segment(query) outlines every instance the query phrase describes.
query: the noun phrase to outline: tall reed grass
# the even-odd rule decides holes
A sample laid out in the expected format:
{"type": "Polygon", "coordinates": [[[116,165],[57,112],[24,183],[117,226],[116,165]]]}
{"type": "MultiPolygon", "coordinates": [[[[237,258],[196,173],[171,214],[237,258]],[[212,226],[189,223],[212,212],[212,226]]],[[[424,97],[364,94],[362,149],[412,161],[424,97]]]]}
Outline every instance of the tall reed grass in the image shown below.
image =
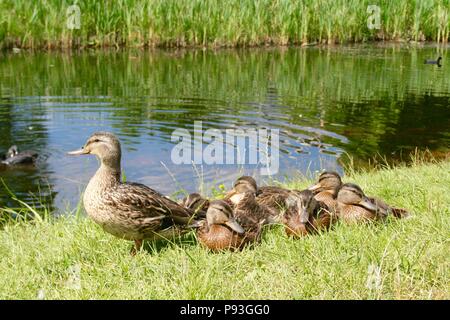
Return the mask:
{"type": "Polygon", "coordinates": [[[231,0],[227,1],[215,0],[128,0],[106,1],[84,0],[77,1],[45,0],[36,1],[20,0],[1,0],[0,5],[0,47],[48,48],[92,47],[113,46],[146,47],[225,46],[225,47],[325,43],[361,42],[375,40],[430,40],[440,42],[448,42],[450,27],[450,0],[334,0],[231,0]],[[67,29],[67,8],[74,3],[80,7],[81,21],[80,29],[67,29]],[[369,29],[367,22],[371,14],[368,10],[368,5],[378,5],[380,9],[380,29],[369,29]]]}

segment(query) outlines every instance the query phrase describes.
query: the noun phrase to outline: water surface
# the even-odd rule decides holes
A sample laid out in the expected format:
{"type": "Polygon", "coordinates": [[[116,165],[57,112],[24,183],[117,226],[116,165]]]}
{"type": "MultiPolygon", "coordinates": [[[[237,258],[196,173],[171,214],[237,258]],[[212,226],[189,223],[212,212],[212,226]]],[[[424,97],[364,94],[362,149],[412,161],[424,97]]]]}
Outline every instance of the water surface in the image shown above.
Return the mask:
{"type": "MultiPolygon", "coordinates": [[[[349,155],[357,167],[364,166],[377,155],[392,161],[407,161],[410,151],[429,149],[437,154],[448,154],[450,143],[450,74],[448,70],[448,47],[366,46],[200,51],[139,51],[64,53],[33,53],[5,54],[0,56],[0,152],[5,152],[10,145],[16,144],[23,149],[34,149],[41,155],[35,168],[0,168],[0,176],[16,195],[29,203],[44,202],[60,209],[75,206],[84,188],[99,164],[94,157],[69,158],[64,152],[80,147],[91,133],[100,130],[112,131],[121,138],[123,149],[123,166],[127,180],[143,183],[169,195],[182,189],[191,192],[200,189],[208,193],[212,187],[224,183],[228,188],[237,176],[244,173],[256,175],[259,181],[267,181],[268,177],[258,177],[259,167],[248,165],[176,165],[171,162],[170,153],[175,144],[171,139],[172,130],[183,127],[193,133],[194,121],[203,121],[203,129],[258,128],[280,129],[280,171],[273,178],[281,180],[311,173],[325,168],[342,172],[349,155]],[[443,67],[422,64],[423,59],[443,56],[443,67]]],[[[0,187],[0,206],[16,206],[4,188],[0,187]]]]}

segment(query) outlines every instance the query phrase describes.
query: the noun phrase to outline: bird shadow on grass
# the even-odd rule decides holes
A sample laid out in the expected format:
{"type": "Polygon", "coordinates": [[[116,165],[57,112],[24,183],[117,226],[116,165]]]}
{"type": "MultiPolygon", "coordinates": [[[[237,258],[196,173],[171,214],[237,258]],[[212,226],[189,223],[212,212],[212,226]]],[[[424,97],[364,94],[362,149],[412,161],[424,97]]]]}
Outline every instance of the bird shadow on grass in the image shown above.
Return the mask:
{"type": "Polygon", "coordinates": [[[157,254],[165,250],[175,246],[182,248],[183,250],[188,248],[197,246],[198,244],[195,234],[191,231],[190,233],[181,237],[176,239],[172,239],[152,241],[144,241],[143,245],[141,250],[145,251],[150,254],[157,254]]]}

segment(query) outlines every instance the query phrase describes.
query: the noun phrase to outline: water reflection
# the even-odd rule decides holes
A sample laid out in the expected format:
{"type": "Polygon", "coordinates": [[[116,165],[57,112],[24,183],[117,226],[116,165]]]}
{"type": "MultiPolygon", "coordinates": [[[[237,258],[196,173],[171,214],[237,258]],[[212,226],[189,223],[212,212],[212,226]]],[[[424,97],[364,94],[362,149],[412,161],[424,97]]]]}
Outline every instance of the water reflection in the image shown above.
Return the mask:
{"type": "MultiPolygon", "coordinates": [[[[445,63],[442,68],[422,64],[425,58],[441,55],[447,61],[448,47],[409,48],[392,46],[384,47],[353,46],[342,48],[328,48],[210,51],[100,52],[4,55],[0,60],[0,152],[4,152],[12,144],[36,150],[41,154],[37,168],[0,170],[0,176],[22,200],[33,201],[31,193],[44,195],[44,202],[54,203],[59,209],[76,204],[85,185],[97,168],[97,159],[90,157],[71,159],[64,152],[81,146],[91,133],[98,130],[111,130],[120,136],[124,151],[124,169],[127,179],[144,183],[166,193],[172,193],[181,188],[191,191],[202,187],[206,190],[218,183],[230,184],[233,179],[244,172],[257,175],[259,167],[238,165],[208,166],[174,165],[169,158],[174,144],[170,141],[172,131],[182,127],[193,133],[194,121],[203,120],[203,129],[214,128],[221,130],[236,128],[280,128],[280,172],[275,178],[291,177],[326,168],[341,171],[346,152],[354,157],[357,165],[362,166],[377,153],[398,160],[416,148],[426,148],[445,153],[449,151],[450,81],[445,63]]],[[[0,206],[13,206],[10,198],[1,188],[0,206]]]]}
{"type": "Polygon", "coordinates": [[[52,172],[45,160],[50,152],[48,148],[48,139],[47,128],[45,124],[46,110],[42,108],[37,108],[29,109],[22,105],[15,104],[13,98],[5,96],[0,101],[0,147],[1,152],[4,154],[9,147],[14,144],[20,144],[19,150],[33,149],[37,146],[40,151],[40,164],[39,168],[32,165],[23,165],[12,167],[0,164],[0,178],[3,180],[0,186],[2,193],[0,193],[0,206],[14,207],[18,206],[17,202],[12,200],[14,196],[27,201],[29,205],[39,207],[43,204],[48,204],[48,208],[52,208],[53,200],[57,193],[52,190],[52,172]]]}

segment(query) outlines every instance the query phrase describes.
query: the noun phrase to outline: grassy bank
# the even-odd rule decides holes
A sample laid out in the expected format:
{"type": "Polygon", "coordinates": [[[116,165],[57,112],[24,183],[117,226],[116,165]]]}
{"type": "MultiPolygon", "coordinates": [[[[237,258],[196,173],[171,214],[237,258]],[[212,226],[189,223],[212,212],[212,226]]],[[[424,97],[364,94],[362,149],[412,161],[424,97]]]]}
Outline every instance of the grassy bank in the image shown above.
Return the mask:
{"type": "MultiPolygon", "coordinates": [[[[129,299],[148,299],[271,298],[302,299],[306,298],[395,299],[449,299],[450,275],[449,261],[450,199],[450,161],[362,173],[353,173],[345,179],[359,182],[368,194],[383,197],[393,204],[411,209],[414,213],[414,218],[377,225],[348,226],[340,225],[330,232],[296,241],[285,237],[281,229],[276,227],[266,231],[261,246],[238,253],[211,254],[197,245],[192,235],[175,244],[151,246],[133,258],[128,254],[131,244],[106,234],[91,221],[82,217],[62,218],[52,221],[7,224],[0,232],[0,299],[28,298],[63,299],[67,298],[96,299],[120,298],[129,299]],[[380,277],[370,276],[372,268],[380,268],[380,277]]],[[[304,187],[311,181],[299,181],[289,186],[304,187]]]]}
{"type": "Polygon", "coordinates": [[[380,0],[341,0],[337,1],[319,0],[232,0],[228,1],[212,0],[155,0],[151,1],[137,0],[102,1],[87,0],[73,1],[45,0],[38,1],[18,0],[5,0],[0,2],[0,47],[51,48],[57,47],[114,46],[160,46],[164,47],[205,46],[249,46],[270,44],[275,45],[319,43],[361,42],[371,40],[430,40],[440,42],[448,41],[450,29],[450,5],[448,0],[402,0],[398,1],[380,0]],[[67,28],[67,8],[75,2],[80,7],[80,28],[71,30],[67,28]],[[379,5],[381,28],[370,30],[367,25],[369,5],[379,5]]]}

